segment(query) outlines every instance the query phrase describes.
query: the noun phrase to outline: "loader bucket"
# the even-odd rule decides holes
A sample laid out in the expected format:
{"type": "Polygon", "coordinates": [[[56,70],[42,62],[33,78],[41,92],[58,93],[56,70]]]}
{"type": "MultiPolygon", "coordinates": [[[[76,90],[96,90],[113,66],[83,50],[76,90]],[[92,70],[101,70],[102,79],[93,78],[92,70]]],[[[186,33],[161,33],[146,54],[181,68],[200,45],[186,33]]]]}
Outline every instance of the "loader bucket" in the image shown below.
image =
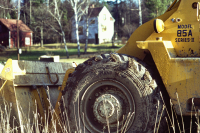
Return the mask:
{"type": "Polygon", "coordinates": [[[10,128],[19,127],[15,129],[21,132],[27,132],[27,124],[33,125],[35,117],[39,115],[41,117],[38,120],[45,123],[45,117],[47,117],[47,113],[50,107],[54,108],[56,104],[60,91],[59,86],[62,86],[66,71],[70,68],[73,68],[71,63],[50,62],[30,61],[21,61],[13,60],[9,59],[7,62],[0,75],[0,115],[4,115],[7,114],[6,117],[10,117],[9,121],[10,125],[10,128]]]}

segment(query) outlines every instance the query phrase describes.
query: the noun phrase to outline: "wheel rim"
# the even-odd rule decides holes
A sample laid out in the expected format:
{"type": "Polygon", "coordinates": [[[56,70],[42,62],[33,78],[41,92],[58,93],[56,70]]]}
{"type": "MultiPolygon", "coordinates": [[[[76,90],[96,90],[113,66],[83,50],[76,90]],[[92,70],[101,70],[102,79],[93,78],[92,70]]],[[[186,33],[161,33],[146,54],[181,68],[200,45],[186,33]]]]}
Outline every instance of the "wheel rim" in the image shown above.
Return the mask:
{"type": "Polygon", "coordinates": [[[132,95],[126,86],[119,82],[115,80],[112,80],[109,79],[105,80],[101,80],[96,82],[89,86],[81,97],[80,108],[81,117],[85,127],[91,132],[100,132],[108,130],[108,126],[109,124],[109,129],[111,132],[120,131],[127,121],[130,118],[129,123],[127,124],[126,128],[128,129],[132,123],[134,119],[134,115],[131,117],[127,118],[128,114],[131,113],[135,112],[135,103],[132,95]]]}

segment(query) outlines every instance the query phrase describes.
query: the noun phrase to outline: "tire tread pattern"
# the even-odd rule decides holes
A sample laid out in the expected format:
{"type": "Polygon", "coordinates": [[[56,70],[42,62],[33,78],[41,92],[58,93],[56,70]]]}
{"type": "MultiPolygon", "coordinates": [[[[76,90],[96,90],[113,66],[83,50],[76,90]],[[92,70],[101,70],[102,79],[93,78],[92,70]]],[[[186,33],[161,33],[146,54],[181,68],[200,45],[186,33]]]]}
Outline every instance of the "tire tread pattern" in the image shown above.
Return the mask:
{"type": "MultiPolygon", "coordinates": [[[[66,104],[65,102],[66,107],[64,107],[63,101],[60,101],[61,105],[61,110],[66,110],[63,108],[67,108],[68,113],[69,115],[69,119],[74,119],[72,114],[73,114],[69,107],[77,100],[79,91],[82,91],[77,88],[78,83],[80,82],[84,75],[85,75],[90,72],[94,72],[98,75],[97,71],[95,71],[97,68],[102,67],[102,69],[109,69],[110,64],[113,64],[113,69],[115,69],[118,76],[122,76],[124,78],[121,73],[121,72],[125,72],[127,76],[133,77],[133,79],[137,79],[136,84],[139,89],[140,87],[141,94],[143,95],[147,110],[146,122],[144,122],[145,127],[139,132],[142,132],[149,133],[154,131],[155,122],[157,116],[157,124],[159,123],[160,116],[162,111],[163,103],[160,97],[159,92],[159,88],[157,85],[156,81],[152,78],[151,74],[153,73],[149,67],[142,61],[137,58],[115,53],[110,53],[112,54],[104,54],[93,57],[89,59],[83,63],[78,65],[75,70],[73,74],[68,79],[66,87],[63,92],[63,96],[68,99],[66,104]],[[157,112],[157,108],[158,110],[158,116],[156,114],[157,112]],[[159,101],[159,107],[157,106],[159,101]],[[129,70],[131,71],[133,72],[129,72],[129,70]]],[[[163,121],[165,115],[165,111],[164,113],[161,117],[162,118],[161,123],[159,128],[159,132],[165,132],[165,129],[163,125],[165,125],[163,121]]],[[[91,79],[86,79],[83,83],[91,79]]],[[[136,132],[131,130],[127,132],[136,132]]],[[[72,128],[77,126],[73,125],[72,124],[72,128]]]]}

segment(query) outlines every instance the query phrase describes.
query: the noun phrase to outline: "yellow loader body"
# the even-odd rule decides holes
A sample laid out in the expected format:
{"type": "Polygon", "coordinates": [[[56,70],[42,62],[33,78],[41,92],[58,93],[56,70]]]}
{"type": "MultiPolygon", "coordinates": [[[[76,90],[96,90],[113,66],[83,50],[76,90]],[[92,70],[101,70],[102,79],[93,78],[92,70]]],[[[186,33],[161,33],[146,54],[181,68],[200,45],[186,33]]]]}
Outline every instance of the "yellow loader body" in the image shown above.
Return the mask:
{"type": "Polygon", "coordinates": [[[191,110],[192,100],[193,99],[195,106],[199,108],[198,100],[200,97],[200,80],[199,82],[200,74],[200,68],[199,70],[200,62],[200,50],[199,31],[200,33],[199,24],[199,0],[180,0],[177,2],[175,1],[176,4],[164,14],[157,18],[163,20],[165,26],[163,32],[157,33],[153,30],[154,26],[153,20],[149,21],[138,28],[132,35],[125,46],[118,50],[117,52],[137,57],[143,60],[148,52],[150,52],[164,84],[172,102],[175,106],[176,112],[181,115],[180,109],[183,115],[190,115],[191,110]]]}

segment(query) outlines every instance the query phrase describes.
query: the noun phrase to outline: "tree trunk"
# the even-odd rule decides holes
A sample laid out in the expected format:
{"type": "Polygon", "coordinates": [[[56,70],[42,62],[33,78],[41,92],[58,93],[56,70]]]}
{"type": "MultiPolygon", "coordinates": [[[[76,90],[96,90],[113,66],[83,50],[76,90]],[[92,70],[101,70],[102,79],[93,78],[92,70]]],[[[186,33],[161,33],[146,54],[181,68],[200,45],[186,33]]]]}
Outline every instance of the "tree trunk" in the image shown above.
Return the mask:
{"type": "Polygon", "coordinates": [[[138,0],[139,6],[139,26],[143,25],[142,24],[142,13],[141,6],[141,2],[142,1],[138,0]]]}
{"type": "Polygon", "coordinates": [[[68,48],[67,47],[65,38],[65,34],[62,30],[63,43],[64,42],[66,53],[67,58],[69,58],[68,48]]]}
{"type": "Polygon", "coordinates": [[[61,42],[60,41],[61,45],[62,47],[62,36],[60,40],[61,42]]]}
{"type": "Polygon", "coordinates": [[[3,16],[4,20],[6,17],[5,12],[5,8],[3,11],[4,11],[3,16]]]}
{"type": "Polygon", "coordinates": [[[43,47],[43,27],[42,25],[40,29],[41,31],[41,42],[40,46],[43,47]]]}
{"type": "Polygon", "coordinates": [[[80,56],[80,47],[79,40],[78,27],[78,23],[77,14],[76,10],[74,10],[75,12],[75,16],[76,30],[77,42],[78,56],[79,58],[80,56]]]}
{"type": "Polygon", "coordinates": [[[63,42],[65,46],[66,54],[67,58],[69,58],[69,55],[67,46],[65,38],[65,34],[62,28],[62,26],[60,22],[59,21],[59,25],[62,33],[63,41],[63,42]]]}
{"type": "Polygon", "coordinates": [[[49,9],[49,0],[47,0],[47,9],[49,9]]]}
{"type": "Polygon", "coordinates": [[[30,1],[30,26],[31,24],[31,16],[32,18],[31,13],[32,15],[31,8],[31,0],[30,1]]]}
{"type": "MultiPolygon", "coordinates": [[[[55,0],[54,1],[55,4],[54,13],[51,13],[51,11],[47,10],[49,11],[53,18],[57,20],[59,26],[60,26],[61,33],[63,40],[63,44],[64,42],[66,53],[68,59],[69,57],[68,50],[65,38],[65,34],[62,27],[61,21],[62,17],[62,12],[60,16],[59,10],[57,5],[57,1],[55,0]]],[[[49,0],[47,1],[48,3],[46,4],[49,4],[49,0]]]]}
{"type": "Polygon", "coordinates": [[[87,52],[88,38],[89,31],[89,27],[88,20],[89,22],[89,17],[87,15],[86,24],[86,36],[85,49],[84,54],[88,53],[87,52]]]}
{"type": "Polygon", "coordinates": [[[26,22],[26,18],[25,11],[24,12],[24,23],[27,24],[26,22]]]}

